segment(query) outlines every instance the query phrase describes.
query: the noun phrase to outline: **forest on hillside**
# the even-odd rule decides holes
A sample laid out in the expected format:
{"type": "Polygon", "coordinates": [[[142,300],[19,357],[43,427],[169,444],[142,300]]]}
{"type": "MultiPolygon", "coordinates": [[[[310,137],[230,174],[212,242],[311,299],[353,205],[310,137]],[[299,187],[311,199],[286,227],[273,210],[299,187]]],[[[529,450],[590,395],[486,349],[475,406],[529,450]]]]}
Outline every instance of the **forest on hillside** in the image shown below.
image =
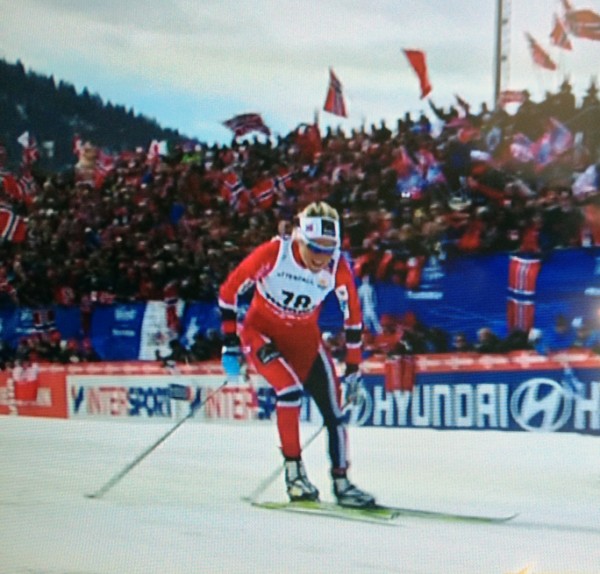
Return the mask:
{"type": "Polygon", "coordinates": [[[16,139],[26,130],[36,139],[40,153],[39,167],[51,170],[59,170],[73,165],[75,158],[73,151],[73,137],[78,134],[83,141],[89,140],[98,146],[116,152],[134,149],[139,146],[146,148],[152,140],[180,141],[190,139],[177,131],[162,127],[153,119],[148,118],[123,105],[103,100],[100,95],[90,93],[86,87],[79,94],[73,84],[26,69],[20,60],[13,64],[0,59],[0,143],[6,148],[9,167],[15,167],[20,161],[21,147],[16,139]]]}

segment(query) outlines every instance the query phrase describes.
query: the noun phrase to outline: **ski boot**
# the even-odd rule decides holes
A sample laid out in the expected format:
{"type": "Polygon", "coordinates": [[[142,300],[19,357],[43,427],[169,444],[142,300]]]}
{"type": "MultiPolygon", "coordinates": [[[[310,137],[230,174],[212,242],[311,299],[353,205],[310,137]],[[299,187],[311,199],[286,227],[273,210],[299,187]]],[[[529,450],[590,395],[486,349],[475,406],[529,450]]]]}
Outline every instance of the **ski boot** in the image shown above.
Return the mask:
{"type": "Polygon", "coordinates": [[[315,501],[319,499],[319,491],[308,479],[302,460],[285,460],[285,480],[287,489],[287,493],[290,501],[295,501],[304,500],[315,501]]]}
{"type": "Polygon", "coordinates": [[[365,508],[373,507],[376,505],[374,496],[360,489],[351,483],[346,476],[337,476],[333,475],[333,493],[337,501],[338,505],[346,507],[365,508]]]}

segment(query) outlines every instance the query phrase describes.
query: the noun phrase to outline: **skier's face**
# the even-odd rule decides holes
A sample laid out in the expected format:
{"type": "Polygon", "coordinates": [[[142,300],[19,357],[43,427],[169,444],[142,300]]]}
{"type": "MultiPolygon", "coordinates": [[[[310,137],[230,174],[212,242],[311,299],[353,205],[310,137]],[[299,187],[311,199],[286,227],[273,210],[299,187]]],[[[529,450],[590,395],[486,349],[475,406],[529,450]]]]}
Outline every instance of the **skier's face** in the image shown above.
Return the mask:
{"type": "Polygon", "coordinates": [[[302,240],[298,240],[299,249],[302,260],[305,265],[311,272],[316,273],[326,268],[329,264],[333,256],[336,245],[335,240],[324,238],[319,238],[308,243],[302,240]]]}

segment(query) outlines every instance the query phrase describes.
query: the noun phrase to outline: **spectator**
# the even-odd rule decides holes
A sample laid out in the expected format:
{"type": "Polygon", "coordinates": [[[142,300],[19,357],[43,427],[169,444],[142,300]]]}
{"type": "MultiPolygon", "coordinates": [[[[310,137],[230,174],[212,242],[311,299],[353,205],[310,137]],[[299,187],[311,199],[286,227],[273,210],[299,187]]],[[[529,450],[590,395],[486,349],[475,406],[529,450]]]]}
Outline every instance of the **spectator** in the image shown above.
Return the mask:
{"type": "Polygon", "coordinates": [[[381,354],[385,355],[392,354],[404,354],[405,351],[401,353],[399,348],[403,347],[401,342],[404,332],[402,328],[400,327],[396,318],[389,315],[381,316],[381,323],[382,331],[374,336],[369,333],[365,333],[363,338],[365,345],[365,351],[370,354],[381,354]]]}
{"type": "Polygon", "coordinates": [[[502,351],[501,343],[501,339],[495,334],[491,328],[487,327],[482,327],[477,332],[477,341],[475,345],[475,350],[479,353],[497,353],[502,351]]]}
{"type": "Polygon", "coordinates": [[[190,364],[192,357],[188,351],[178,339],[173,339],[169,342],[170,354],[162,358],[160,351],[157,349],[155,353],[157,361],[161,361],[166,366],[176,363],[183,363],[190,364]]]}
{"type": "Polygon", "coordinates": [[[549,352],[554,352],[566,349],[570,347],[573,339],[573,333],[571,329],[571,325],[567,317],[564,314],[560,313],[554,318],[553,328],[550,330],[545,338],[547,347],[549,352]]]}
{"type": "Polygon", "coordinates": [[[464,332],[458,332],[453,335],[452,340],[452,351],[460,353],[471,352],[474,350],[474,346],[469,342],[464,332]]]}
{"type": "Polygon", "coordinates": [[[6,368],[10,368],[14,359],[14,355],[10,348],[4,341],[0,339],[0,371],[4,371],[6,368]]]}
{"type": "Polygon", "coordinates": [[[206,361],[212,358],[217,358],[213,355],[211,345],[203,333],[199,331],[194,336],[193,342],[189,349],[190,355],[190,359],[194,362],[199,362],[206,361]]]}
{"type": "Polygon", "coordinates": [[[576,348],[589,349],[596,353],[600,353],[600,336],[598,332],[593,330],[589,322],[584,318],[580,316],[573,319],[572,326],[575,332],[575,336],[570,347],[576,348]]]}
{"type": "Polygon", "coordinates": [[[94,348],[91,339],[87,338],[84,338],[81,343],[81,347],[79,355],[81,362],[97,362],[101,360],[100,356],[98,354],[94,348]]]}
{"type": "Polygon", "coordinates": [[[548,349],[544,341],[543,333],[540,329],[536,328],[529,329],[528,338],[528,342],[531,349],[542,355],[546,355],[548,353],[548,349]]]}
{"type": "Polygon", "coordinates": [[[496,351],[492,350],[487,352],[494,352],[498,351],[503,352],[508,352],[522,350],[529,350],[534,349],[529,338],[530,333],[519,328],[513,328],[505,339],[498,344],[496,351]]]}
{"type": "Polygon", "coordinates": [[[60,353],[57,358],[60,363],[66,364],[70,364],[79,363],[81,359],[77,340],[73,339],[65,340],[64,339],[60,341],[60,353]]]}

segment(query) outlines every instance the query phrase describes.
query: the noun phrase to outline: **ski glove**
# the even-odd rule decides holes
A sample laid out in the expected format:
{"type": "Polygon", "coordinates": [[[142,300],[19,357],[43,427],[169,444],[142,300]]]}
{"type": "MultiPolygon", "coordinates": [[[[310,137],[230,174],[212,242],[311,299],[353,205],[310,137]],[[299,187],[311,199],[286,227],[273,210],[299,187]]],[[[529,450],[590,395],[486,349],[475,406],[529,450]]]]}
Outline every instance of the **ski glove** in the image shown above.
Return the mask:
{"type": "Polygon", "coordinates": [[[243,359],[239,337],[235,334],[224,335],[221,358],[222,366],[226,374],[227,379],[232,382],[238,380],[241,374],[243,359]]]}
{"type": "Polygon", "coordinates": [[[361,403],[363,399],[362,394],[362,389],[363,385],[362,374],[359,369],[358,365],[347,364],[343,381],[345,386],[345,395],[346,403],[356,405],[361,403]]]}

